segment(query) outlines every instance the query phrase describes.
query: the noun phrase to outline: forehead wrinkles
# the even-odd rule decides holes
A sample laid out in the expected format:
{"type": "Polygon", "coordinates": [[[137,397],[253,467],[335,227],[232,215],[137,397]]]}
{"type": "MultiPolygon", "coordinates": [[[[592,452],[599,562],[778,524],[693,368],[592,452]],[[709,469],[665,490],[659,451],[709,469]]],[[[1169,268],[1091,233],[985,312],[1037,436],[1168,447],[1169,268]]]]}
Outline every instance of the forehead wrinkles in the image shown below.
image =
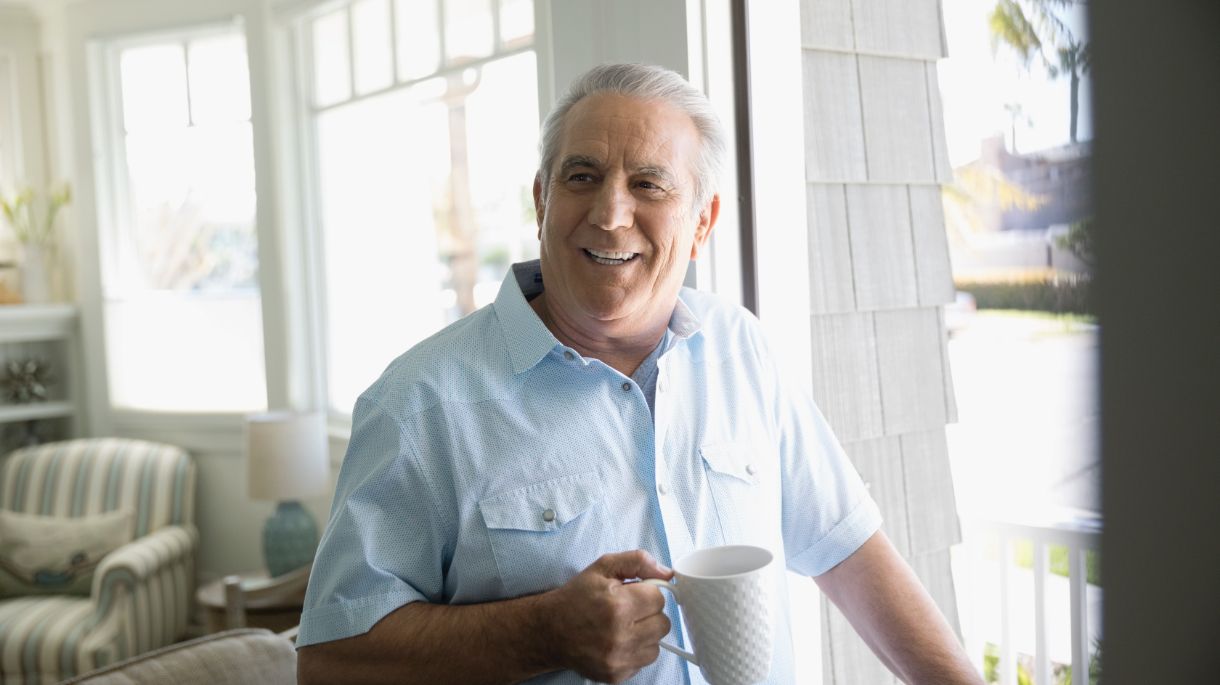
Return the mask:
{"type": "Polygon", "coordinates": [[[636,101],[637,107],[623,114],[623,99],[596,99],[591,100],[577,103],[566,123],[556,163],[561,164],[564,159],[576,155],[591,156],[610,166],[621,166],[628,170],[646,167],[661,167],[685,178],[694,172],[689,167],[693,162],[695,151],[689,148],[696,143],[693,125],[684,115],[667,106],[656,107],[636,101]]]}
{"type": "Polygon", "coordinates": [[[565,144],[561,159],[576,154],[592,156],[606,164],[632,169],[647,166],[671,167],[674,163],[675,149],[673,136],[661,126],[650,125],[646,122],[624,117],[606,116],[588,124],[575,126],[565,144]]]}

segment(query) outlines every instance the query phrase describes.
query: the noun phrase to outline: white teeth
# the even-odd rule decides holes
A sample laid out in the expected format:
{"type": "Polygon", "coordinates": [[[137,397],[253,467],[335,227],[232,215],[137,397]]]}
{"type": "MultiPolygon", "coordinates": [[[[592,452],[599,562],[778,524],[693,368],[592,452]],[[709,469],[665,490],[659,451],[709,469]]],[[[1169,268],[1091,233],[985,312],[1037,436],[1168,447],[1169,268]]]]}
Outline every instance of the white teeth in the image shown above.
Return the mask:
{"type": "Polygon", "coordinates": [[[600,263],[605,263],[612,264],[624,262],[636,256],[636,253],[629,252],[609,251],[600,251],[586,248],[586,252],[592,256],[600,263]]]}

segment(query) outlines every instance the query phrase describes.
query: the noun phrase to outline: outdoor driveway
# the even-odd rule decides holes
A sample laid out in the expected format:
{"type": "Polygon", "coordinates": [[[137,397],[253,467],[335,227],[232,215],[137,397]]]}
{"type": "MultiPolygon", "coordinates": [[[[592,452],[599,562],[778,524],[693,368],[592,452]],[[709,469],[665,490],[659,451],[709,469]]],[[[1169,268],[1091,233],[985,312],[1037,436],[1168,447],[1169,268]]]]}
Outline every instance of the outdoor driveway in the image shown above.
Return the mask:
{"type": "Polygon", "coordinates": [[[1040,504],[1100,511],[1100,466],[1097,434],[1099,417],[1096,389],[1097,329],[1094,325],[1054,318],[983,311],[974,316],[966,327],[950,337],[949,354],[958,411],[958,422],[946,429],[959,506],[965,512],[998,507],[1021,509],[1040,504]]]}

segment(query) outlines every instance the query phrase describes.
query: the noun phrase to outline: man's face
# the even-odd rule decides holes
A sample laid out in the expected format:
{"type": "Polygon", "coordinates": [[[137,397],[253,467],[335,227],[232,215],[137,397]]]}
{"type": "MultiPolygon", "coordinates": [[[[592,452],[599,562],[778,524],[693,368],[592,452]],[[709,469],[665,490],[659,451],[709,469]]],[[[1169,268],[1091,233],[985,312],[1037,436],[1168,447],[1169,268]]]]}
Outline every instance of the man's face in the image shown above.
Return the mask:
{"type": "Polygon", "coordinates": [[[669,319],[688,265],[708,238],[718,210],[718,197],[695,208],[695,163],[699,150],[699,135],[688,115],[664,103],[600,93],[579,101],[569,112],[545,197],[539,179],[534,188],[541,243],[540,253],[548,310],[571,325],[579,325],[589,333],[617,336],[644,333],[669,319]]]}

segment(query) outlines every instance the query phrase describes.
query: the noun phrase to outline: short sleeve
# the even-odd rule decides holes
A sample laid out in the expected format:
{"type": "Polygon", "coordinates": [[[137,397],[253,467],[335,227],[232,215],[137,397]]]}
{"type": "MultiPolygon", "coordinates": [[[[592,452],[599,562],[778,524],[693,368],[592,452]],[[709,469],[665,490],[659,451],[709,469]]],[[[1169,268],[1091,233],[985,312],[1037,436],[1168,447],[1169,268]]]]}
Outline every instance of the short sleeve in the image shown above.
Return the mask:
{"type": "Polygon", "coordinates": [[[778,373],[776,379],[776,406],[782,469],[782,512],[784,545],[789,569],[802,575],[818,576],[834,567],[851,555],[880,528],[882,520],[879,509],[822,414],[807,394],[788,388],[778,373]]]}
{"type": "Polygon", "coordinates": [[[341,468],[330,518],[320,541],[307,592],[297,645],[304,646],[363,634],[391,611],[413,601],[440,602],[443,589],[442,561],[446,532],[438,528],[444,519],[436,514],[435,489],[427,482],[400,423],[374,400],[364,396],[355,404],[351,440],[341,468]]]}

